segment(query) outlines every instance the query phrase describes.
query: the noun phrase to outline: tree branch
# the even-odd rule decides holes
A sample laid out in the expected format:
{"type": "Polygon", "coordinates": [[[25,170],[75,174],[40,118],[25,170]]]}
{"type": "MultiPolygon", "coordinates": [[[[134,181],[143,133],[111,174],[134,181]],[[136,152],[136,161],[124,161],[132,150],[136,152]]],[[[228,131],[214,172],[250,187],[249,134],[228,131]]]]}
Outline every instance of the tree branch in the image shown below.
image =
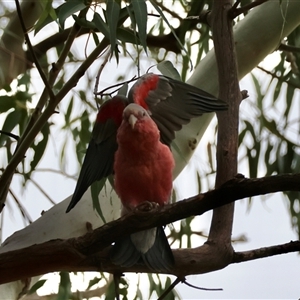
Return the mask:
{"type": "Polygon", "coordinates": [[[292,252],[298,252],[300,249],[300,241],[291,241],[291,242],[283,244],[255,249],[248,251],[239,252],[235,252],[233,256],[232,263],[239,263],[257,259],[268,257],[276,255],[284,254],[292,252]]]}
{"type": "Polygon", "coordinates": [[[300,53],[300,47],[289,45],[282,43],[281,43],[278,48],[278,50],[289,52],[296,53],[300,53]]]}
{"type": "Polygon", "coordinates": [[[237,8],[237,7],[241,1],[236,1],[235,5],[233,5],[233,6],[229,13],[231,18],[233,19],[240,15],[241,14],[247,13],[249,10],[264,3],[265,2],[269,1],[267,0],[255,0],[239,8],[237,8]]]}
{"type": "Polygon", "coordinates": [[[2,211],[6,198],[6,187],[8,188],[9,185],[16,168],[21,161],[22,161],[27,150],[30,146],[34,139],[54,112],[56,107],[62,100],[71,89],[76,85],[79,80],[85,73],[85,72],[97,58],[99,54],[103,51],[103,48],[106,44],[106,40],[97,46],[89,56],[81,65],[68,81],[56,95],[55,101],[51,101],[44,111],[34,124],[22,142],[17,149],[2,175],[0,179],[0,184],[1,188],[0,193],[0,212],[2,211]]]}
{"type": "Polygon", "coordinates": [[[20,5],[18,0],[15,0],[16,8],[20,22],[27,45],[37,69],[42,80],[47,90],[49,96],[52,101],[54,101],[55,97],[54,92],[53,94],[52,88],[49,83],[47,78],[41,67],[33,49],[31,42],[28,35],[26,26],[25,25],[21,9],[20,5]]]}
{"type": "MultiPolygon", "coordinates": [[[[221,113],[217,113],[218,123],[217,154],[217,164],[216,187],[218,187],[226,181],[233,177],[237,172],[238,135],[239,107],[241,96],[239,86],[236,56],[233,35],[233,23],[228,14],[231,8],[231,0],[216,0],[213,3],[212,18],[213,39],[218,70],[219,90],[219,98],[225,100],[228,104],[228,110],[221,113]]],[[[231,243],[231,239],[234,209],[234,203],[230,203],[229,205],[220,207],[214,210],[208,240],[209,243],[214,243],[217,247],[219,252],[218,259],[218,263],[222,266],[228,264],[231,258],[233,251],[231,243]]]]}
{"type": "MultiPolygon", "coordinates": [[[[282,191],[299,191],[300,174],[287,174],[256,179],[247,179],[239,176],[225,183],[217,189],[208,192],[147,213],[140,212],[132,213],[94,230],[81,237],[64,240],[58,239],[12,251],[5,252],[5,242],[0,257],[0,284],[53,271],[104,271],[112,273],[119,272],[150,272],[144,265],[137,265],[127,269],[113,265],[109,258],[109,245],[120,237],[126,235],[160,225],[164,225],[194,215],[200,215],[210,210],[246,197],[251,197],[263,194],[282,191]]],[[[202,246],[192,249],[183,249],[173,250],[176,264],[172,271],[174,275],[181,277],[191,274],[200,274],[226,267],[214,262],[218,260],[219,250],[209,241],[202,246]]],[[[295,248],[285,248],[275,254],[285,253],[300,250],[300,245],[295,244],[295,248]]],[[[241,255],[232,253],[229,263],[236,262],[241,255]]]]}

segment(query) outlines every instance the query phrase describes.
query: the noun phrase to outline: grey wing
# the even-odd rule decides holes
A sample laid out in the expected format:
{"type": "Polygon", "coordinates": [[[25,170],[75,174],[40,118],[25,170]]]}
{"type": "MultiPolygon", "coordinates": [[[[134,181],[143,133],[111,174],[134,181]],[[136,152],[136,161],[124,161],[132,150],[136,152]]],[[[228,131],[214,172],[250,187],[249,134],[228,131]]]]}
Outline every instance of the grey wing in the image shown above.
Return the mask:
{"type": "Polygon", "coordinates": [[[113,169],[114,155],[117,149],[117,145],[116,138],[117,128],[112,120],[108,120],[105,124],[96,123],[93,132],[93,136],[90,142],[88,147],[74,192],[70,203],[66,211],[68,212],[78,203],[85,192],[92,183],[110,175],[113,173],[113,169]]]}
{"type": "Polygon", "coordinates": [[[202,90],[190,85],[161,75],[156,89],[149,92],[145,100],[149,107],[153,119],[157,124],[161,133],[161,139],[165,144],[169,145],[175,136],[175,132],[181,129],[183,125],[189,123],[192,118],[200,116],[204,113],[226,110],[228,106],[225,102],[202,90]],[[171,90],[171,96],[170,94],[163,92],[171,90]],[[153,101],[153,99],[157,99],[158,101],[153,101]]]}

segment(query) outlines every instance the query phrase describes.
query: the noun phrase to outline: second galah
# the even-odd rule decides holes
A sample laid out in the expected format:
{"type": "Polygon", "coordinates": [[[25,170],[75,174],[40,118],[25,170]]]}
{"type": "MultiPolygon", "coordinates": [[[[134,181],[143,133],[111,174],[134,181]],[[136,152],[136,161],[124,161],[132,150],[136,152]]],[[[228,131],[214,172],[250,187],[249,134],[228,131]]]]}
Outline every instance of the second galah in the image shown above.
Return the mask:
{"type": "Polygon", "coordinates": [[[116,96],[104,103],[99,109],[89,145],[84,160],[73,196],[66,212],[69,212],[76,204],[91,184],[96,181],[113,174],[114,155],[118,147],[116,137],[117,131],[121,124],[123,111],[128,104],[135,103],[141,106],[145,109],[157,126],[160,132],[160,138],[161,142],[169,146],[175,135],[175,131],[179,130],[193,118],[206,113],[225,110],[227,109],[227,104],[204,91],[188,84],[160,75],[150,73],[142,76],[132,87],[128,94],[128,98],[121,96],[116,96]]]}
{"type": "MultiPolygon", "coordinates": [[[[118,149],[115,154],[114,171],[114,180],[116,192],[120,198],[123,205],[123,215],[137,208],[142,204],[155,205],[162,206],[168,203],[172,192],[172,173],[175,163],[170,148],[160,142],[160,133],[157,126],[145,109],[136,104],[129,104],[125,109],[123,113],[123,121],[118,131],[117,136],[118,149]]],[[[118,240],[113,247],[111,257],[112,261],[117,265],[125,267],[130,267],[138,263],[144,262],[151,270],[158,272],[169,272],[174,263],[173,255],[162,227],[157,227],[125,236],[118,240]]]]}

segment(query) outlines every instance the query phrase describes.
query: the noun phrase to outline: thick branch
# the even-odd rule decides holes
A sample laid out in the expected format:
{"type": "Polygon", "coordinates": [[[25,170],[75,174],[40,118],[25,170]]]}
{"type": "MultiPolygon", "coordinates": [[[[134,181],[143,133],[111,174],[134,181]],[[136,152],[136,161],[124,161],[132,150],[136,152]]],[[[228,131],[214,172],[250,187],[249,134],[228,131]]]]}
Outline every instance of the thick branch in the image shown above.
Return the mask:
{"type": "MultiPolygon", "coordinates": [[[[214,42],[216,59],[218,68],[219,92],[219,98],[225,100],[229,106],[227,111],[217,114],[218,122],[217,163],[216,187],[218,187],[226,181],[233,177],[237,172],[238,134],[239,108],[241,97],[239,86],[236,56],[233,35],[233,26],[232,21],[229,17],[229,12],[231,8],[231,0],[215,0],[213,3],[212,15],[213,25],[213,38],[214,42]]],[[[231,239],[234,209],[234,203],[230,203],[229,205],[218,208],[214,210],[208,240],[211,243],[218,245],[220,262],[224,264],[230,261],[233,251],[231,243],[231,239]]]]}
{"type": "MultiPolygon", "coordinates": [[[[167,224],[194,215],[200,215],[210,210],[242,198],[280,191],[299,191],[300,174],[285,174],[287,175],[274,176],[257,179],[247,179],[240,176],[229,181],[219,188],[153,211],[145,213],[132,213],[115,221],[109,223],[79,238],[73,238],[66,240],[53,240],[21,249],[0,254],[0,284],[26,277],[30,277],[53,271],[90,271],[94,270],[112,272],[150,272],[145,266],[138,265],[128,269],[121,269],[110,262],[108,253],[111,243],[122,236],[159,225],[167,224]]],[[[171,273],[180,276],[203,273],[222,268],[227,265],[220,266],[217,256],[219,253],[214,244],[208,242],[199,248],[174,250],[176,264],[171,273]]],[[[238,261],[233,253],[229,263],[238,261]]],[[[299,252],[300,247],[296,246],[299,252]]]]}

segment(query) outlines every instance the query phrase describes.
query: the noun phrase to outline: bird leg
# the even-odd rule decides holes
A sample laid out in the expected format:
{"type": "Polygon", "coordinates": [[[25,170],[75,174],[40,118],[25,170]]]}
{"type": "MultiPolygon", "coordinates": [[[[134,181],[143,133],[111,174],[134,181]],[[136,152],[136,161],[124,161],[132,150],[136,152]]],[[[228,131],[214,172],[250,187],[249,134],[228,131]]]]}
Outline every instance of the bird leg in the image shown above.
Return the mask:
{"type": "Polygon", "coordinates": [[[148,212],[153,210],[159,207],[159,204],[155,202],[152,202],[146,201],[136,206],[134,209],[135,212],[148,212]]]}

